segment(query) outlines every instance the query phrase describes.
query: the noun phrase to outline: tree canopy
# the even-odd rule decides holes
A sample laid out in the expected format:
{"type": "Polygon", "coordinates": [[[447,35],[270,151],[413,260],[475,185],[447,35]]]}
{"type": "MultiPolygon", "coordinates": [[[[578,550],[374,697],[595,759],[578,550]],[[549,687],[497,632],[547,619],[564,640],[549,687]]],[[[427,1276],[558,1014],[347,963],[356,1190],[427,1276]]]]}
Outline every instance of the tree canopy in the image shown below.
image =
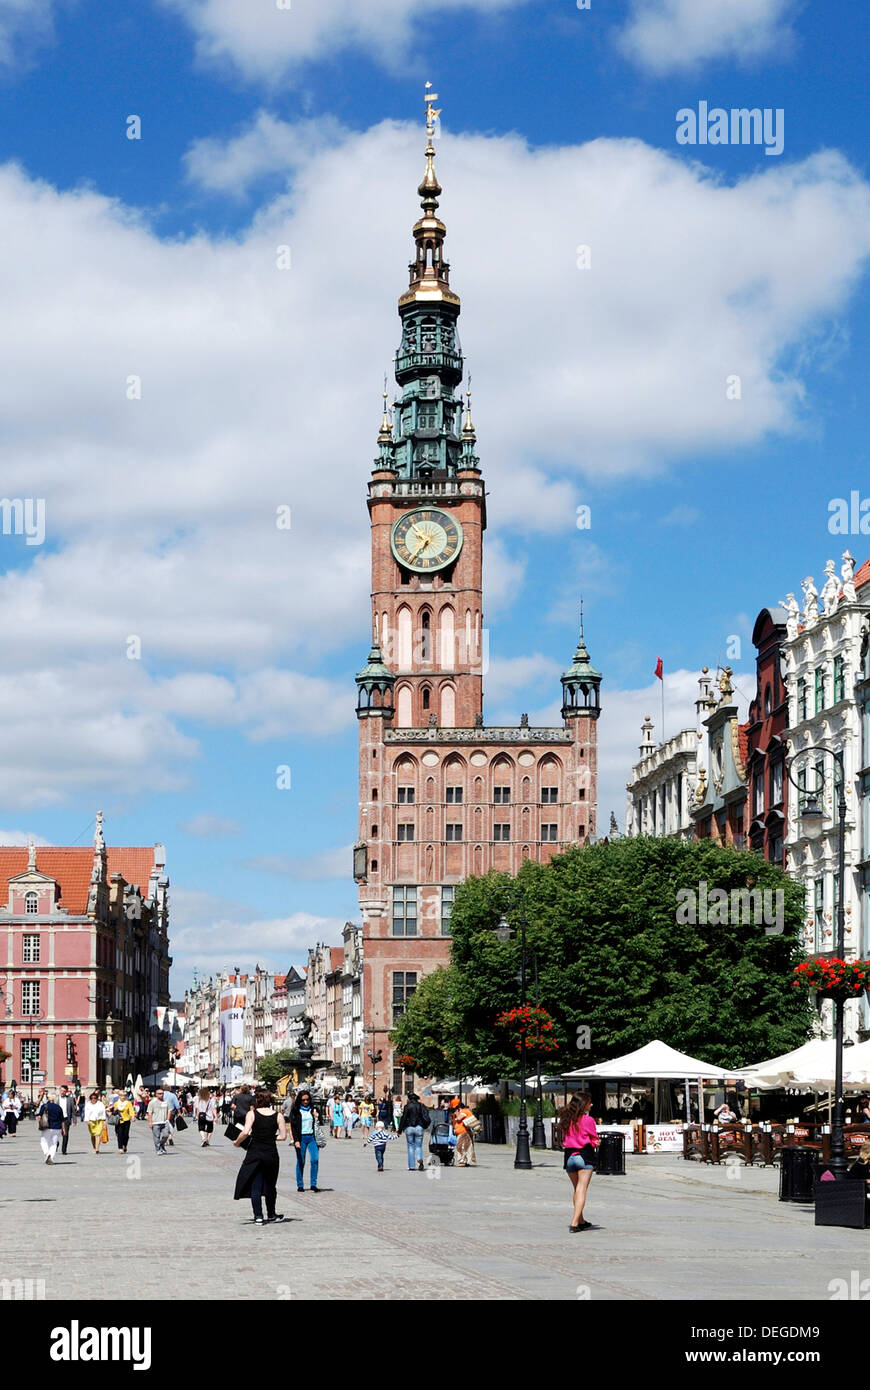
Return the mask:
{"type": "Polygon", "coordinates": [[[543,865],[527,863],[516,878],[496,872],[458,884],[452,915],[451,964],[422,980],[392,1038],[399,1052],[413,1056],[418,1074],[476,1073],[490,1080],[518,1075],[519,1062],[512,1038],[494,1023],[498,1014],[524,1002],[541,1005],[552,1015],[564,1048],[546,1056],[545,1070],[559,1071],[613,1057],[659,1038],[677,1049],[727,1068],[744,1065],[799,1047],[810,1031],[811,1006],[807,995],[792,988],[793,966],[803,957],[799,944],[804,916],[804,888],[755,854],[713,844],[637,836],[572,849],[543,865]],[[528,976],[525,1001],[519,984],[521,903],[526,915],[528,976]],[[494,931],[502,911],[515,931],[511,941],[499,942],[494,931]],[[582,1024],[591,1030],[591,1050],[579,1049],[576,1036],[582,1024]]]}

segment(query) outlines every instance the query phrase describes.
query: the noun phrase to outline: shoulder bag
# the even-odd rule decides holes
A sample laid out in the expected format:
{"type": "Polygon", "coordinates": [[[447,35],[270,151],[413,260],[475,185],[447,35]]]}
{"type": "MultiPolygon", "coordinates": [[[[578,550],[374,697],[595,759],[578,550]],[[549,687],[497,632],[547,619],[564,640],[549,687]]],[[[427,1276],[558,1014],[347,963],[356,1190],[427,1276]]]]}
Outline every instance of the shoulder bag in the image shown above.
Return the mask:
{"type": "Polygon", "coordinates": [[[321,1123],[317,1123],[314,1130],[316,1143],[319,1150],[325,1148],[328,1140],[328,1132],[326,1126],[321,1123]]]}
{"type": "Polygon", "coordinates": [[[474,1136],[481,1132],[483,1126],[479,1118],[472,1113],[462,1117],[462,1121],[468,1133],[474,1136]]]}
{"type": "Polygon", "coordinates": [[[180,1112],[178,1112],[175,1124],[176,1130],[180,1132],[185,1131],[188,1127],[187,1123],[180,1112]]]}
{"type": "Polygon", "coordinates": [[[49,1122],[47,1113],[43,1108],[38,1115],[38,1126],[39,1130],[46,1130],[49,1126],[49,1122]]]}

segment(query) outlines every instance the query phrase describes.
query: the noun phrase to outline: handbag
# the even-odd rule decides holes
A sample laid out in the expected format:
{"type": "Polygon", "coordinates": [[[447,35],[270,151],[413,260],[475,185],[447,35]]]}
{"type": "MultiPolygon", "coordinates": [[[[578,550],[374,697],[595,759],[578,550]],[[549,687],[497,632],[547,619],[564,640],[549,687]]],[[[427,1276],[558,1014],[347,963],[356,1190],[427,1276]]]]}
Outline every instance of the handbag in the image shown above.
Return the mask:
{"type": "Polygon", "coordinates": [[[463,1118],[463,1123],[467,1131],[472,1137],[481,1132],[483,1127],[480,1119],[473,1114],[471,1114],[463,1118]]]}
{"type": "MultiPolygon", "coordinates": [[[[241,1127],[234,1124],[229,1124],[224,1131],[224,1137],[232,1141],[236,1140],[242,1132],[241,1127]]],[[[247,1149],[250,1144],[250,1135],[238,1146],[247,1149]]]]}
{"type": "Polygon", "coordinates": [[[104,1121],[103,1127],[101,1132],[101,1136],[100,1143],[108,1143],[108,1126],[104,1121]]]}
{"type": "Polygon", "coordinates": [[[175,1127],[177,1131],[185,1131],[189,1126],[180,1113],[177,1115],[175,1127]]]}
{"type": "Polygon", "coordinates": [[[328,1139],[328,1134],[326,1126],[322,1124],[317,1124],[315,1128],[315,1138],[318,1149],[325,1149],[328,1139]]]}
{"type": "Polygon", "coordinates": [[[421,1124],[424,1131],[429,1129],[431,1125],[431,1118],[427,1109],[423,1106],[421,1106],[421,1124]]]}
{"type": "Polygon", "coordinates": [[[41,1131],[45,1130],[49,1127],[49,1123],[47,1113],[43,1110],[38,1117],[38,1127],[41,1131]]]}

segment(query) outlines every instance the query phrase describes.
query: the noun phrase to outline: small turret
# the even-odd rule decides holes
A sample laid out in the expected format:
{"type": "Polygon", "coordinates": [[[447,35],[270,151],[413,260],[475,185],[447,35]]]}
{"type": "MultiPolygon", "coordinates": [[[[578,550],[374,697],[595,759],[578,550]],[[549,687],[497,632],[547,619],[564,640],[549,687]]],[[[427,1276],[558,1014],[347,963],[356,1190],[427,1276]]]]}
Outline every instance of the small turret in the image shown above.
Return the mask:
{"type": "Polygon", "coordinates": [[[600,716],[600,688],[602,675],[592,666],[584,638],[583,615],[583,604],[581,598],[580,634],[577,648],[571,665],[562,676],[563,695],[562,718],[567,719],[581,715],[596,719],[600,716]]]}
{"type": "Polygon", "coordinates": [[[370,653],[366,664],[355,678],[358,688],[357,714],[359,719],[376,716],[392,721],[394,710],[393,694],[396,679],[383,661],[376,629],[375,627],[370,653]]]}

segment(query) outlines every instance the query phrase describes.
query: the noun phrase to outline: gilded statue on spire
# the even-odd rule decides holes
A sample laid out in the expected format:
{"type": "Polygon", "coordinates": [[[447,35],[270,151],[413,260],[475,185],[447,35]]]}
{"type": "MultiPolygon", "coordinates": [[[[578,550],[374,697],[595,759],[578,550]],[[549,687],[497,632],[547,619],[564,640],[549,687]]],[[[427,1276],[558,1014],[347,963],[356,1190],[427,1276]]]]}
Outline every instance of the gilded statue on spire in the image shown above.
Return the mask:
{"type": "Polygon", "coordinates": [[[434,109],[432,104],[438,100],[438,95],[431,92],[431,82],[427,81],[425,85],[427,90],[424,99],[426,106],[426,115],[427,131],[430,141],[434,137],[436,128],[436,123],[441,114],[441,109],[434,109]]]}

